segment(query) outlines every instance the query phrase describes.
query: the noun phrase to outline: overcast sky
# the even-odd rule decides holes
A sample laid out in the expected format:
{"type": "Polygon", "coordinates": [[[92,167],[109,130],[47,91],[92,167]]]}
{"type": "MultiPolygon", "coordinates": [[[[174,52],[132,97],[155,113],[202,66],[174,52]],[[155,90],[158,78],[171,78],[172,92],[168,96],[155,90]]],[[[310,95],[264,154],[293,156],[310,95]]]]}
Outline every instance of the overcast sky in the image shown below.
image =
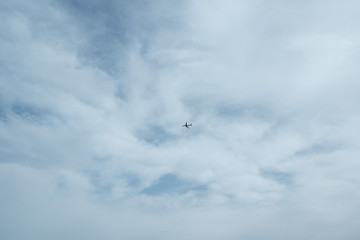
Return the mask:
{"type": "Polygon", "coordinates": [[[360,240],[360,81],[360,2],[349,0],[293,0],[217,0],[152,1],[108,0],[1,0],[0,5],[0,238],[8,240],[88,239],[211,240],[347,239],[360,240]],[[186,120],[194,125],[189,129],[182,127],[186,120]]]}

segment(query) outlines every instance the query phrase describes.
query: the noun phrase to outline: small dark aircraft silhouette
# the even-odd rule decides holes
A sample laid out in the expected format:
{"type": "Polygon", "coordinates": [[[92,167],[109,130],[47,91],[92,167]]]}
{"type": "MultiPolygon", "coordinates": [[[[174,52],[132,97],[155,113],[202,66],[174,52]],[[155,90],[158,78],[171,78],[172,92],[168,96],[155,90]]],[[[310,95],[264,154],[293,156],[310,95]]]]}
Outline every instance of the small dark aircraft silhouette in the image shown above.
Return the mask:
{"type": "Polygon", "coordinates": [[[186,121],[185,125],[182,126],[185,127],[189,129],[190,126],[192,126],[191,122],[189,125],[186,121]]]}

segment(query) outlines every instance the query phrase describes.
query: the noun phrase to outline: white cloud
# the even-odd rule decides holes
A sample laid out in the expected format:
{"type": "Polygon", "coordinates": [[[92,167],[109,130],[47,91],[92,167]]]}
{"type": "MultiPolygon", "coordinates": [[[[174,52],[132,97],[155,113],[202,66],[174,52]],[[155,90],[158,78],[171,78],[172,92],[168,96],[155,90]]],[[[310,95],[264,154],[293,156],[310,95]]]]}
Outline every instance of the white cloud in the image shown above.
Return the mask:
{"type": "Polygon", "coordinates": [[[32,3],[6,1],[0,4],[7,11],[1,11],[1,48],[0,133],[1,237],[12,239],[34,238],[105,239],[129,238],[168,239],[240,239],[303,239],[310,236],[321,239],[357,239],[359,232],[357,228],[359,178],[357,173],[359,150],[358,123],[359,119],[357,69],[359,32],[352,23],[356,21],[356,2],[347,1],[343,4],[333,1],[326,5],[320,1],[291,3],[256,1],[186,1],[173,5],[164,1],[149,4],[125,1],[103,3],[99,1],[51,3],[47,1],[32,3]],[[194,123],[190,130],[180,127],[186,121],[194,123]]]}

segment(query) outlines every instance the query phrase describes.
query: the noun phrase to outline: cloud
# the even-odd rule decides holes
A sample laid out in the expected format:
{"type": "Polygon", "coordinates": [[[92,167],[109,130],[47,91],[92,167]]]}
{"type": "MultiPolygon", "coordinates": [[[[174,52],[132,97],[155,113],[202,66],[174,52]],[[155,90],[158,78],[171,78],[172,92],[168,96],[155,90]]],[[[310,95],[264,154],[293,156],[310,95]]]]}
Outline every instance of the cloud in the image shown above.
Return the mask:
{"type": "Polygon", "coordinates": [[[182,1],[175,3],[160,0],[150,3],[143,1],[42,1],[34,3],[19,0],[0,2],[0,45],[0,186],[0,236],[5,239],[47,238],[166,239],[240,239],[303,239],[310,236],[321,239],[358,239],[358,167],[359,145],[358,74],[359,32],[355,25],[357,4],[353,1],[323,3],[319,1],[292,2],[238,1],[182,1]],[[181,127],[186,120],[194,125],[190,130],[181,127]]]}
{"type": "Polygon", "coordinates": [[[190,191],[198,191],[205,190],[208,188],[205,186],[193,186],[193,184],[189,183],[178,178],[176,175],[172,174],[166,174],[162,176],[161,176],[157,182],[146,188],[141,192],[148,195],[156,195],[172,193],[182,194],[186,193],[190,191]]]}

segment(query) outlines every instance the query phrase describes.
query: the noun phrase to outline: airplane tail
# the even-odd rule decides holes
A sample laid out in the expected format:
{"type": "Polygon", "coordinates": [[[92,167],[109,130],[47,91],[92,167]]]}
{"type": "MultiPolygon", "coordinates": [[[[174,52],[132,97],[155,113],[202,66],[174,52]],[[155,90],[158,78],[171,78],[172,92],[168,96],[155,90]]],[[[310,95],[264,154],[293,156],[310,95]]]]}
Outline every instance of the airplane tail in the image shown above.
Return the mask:
{"type": "Polygon", "coordinates": [[[187,125],[190,126],[192,126],[192,124],[187,125]]]}

